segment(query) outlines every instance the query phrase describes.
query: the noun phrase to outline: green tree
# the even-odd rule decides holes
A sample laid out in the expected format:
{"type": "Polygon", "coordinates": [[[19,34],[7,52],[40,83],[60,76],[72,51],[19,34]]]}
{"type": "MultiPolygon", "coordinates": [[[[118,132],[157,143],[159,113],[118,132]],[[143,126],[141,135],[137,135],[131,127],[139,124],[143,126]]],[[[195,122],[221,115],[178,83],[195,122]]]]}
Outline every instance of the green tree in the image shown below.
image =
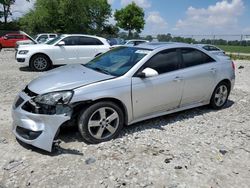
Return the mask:
{"type": "Polygon", "coordinates": [[[71,33],[90,33],[88,34],[96,33],[101,34],[103,31],[111,14],[111,10],[110,6],[106,0],[50,0],[36,0],[33,10],[28,13],[22,18],[20,20],[21,29],[22,28],[31,33],[46,32],[71,33]]]}
{"type": "Polygon", "coordinates": [[[152,41],[153,39],[154,38],[150,35],[147,35],[145,38],[145,40],[152,41]]]}
{"type": "Polygon", "coordinates": [[[144,29],[145,22],[144,17],[144,13],[143,9],[138,6],[133,2],[132,3],[126,6],[126,7],[119,10],[116,10],[114,16],[117,23],[116,25],[121,28],[127,31],[128,31],[128,37],[131,38],[132,34],[132,33],[134,30],[138,33],[140,33],[142,29],[144,29]]]}
{"type": "Polygon", "coordinates": [[[109,3],[107,3],[107,0],[91,0],[88,6],[88,12],[87,10],[88,16],[91,20],[91,23],[90,23],[92,31],[94,31],[95,34],[100,34],[104,31],[103,30],[107,29],[106,27],[110,28],[110,25],[106,25],[108,24],[106,23],[109,17],[111,17],[111,7],[109,3]]]}
{"type": "Polygon", "coordinates": [[[166,34],[168,35],[164,34],[161,34],[157,35],[157,37],[158,41],[163,42],[168,42],[172,40],[172,37],[170,33],[166,34]]]}
{"type": "MultiPolygon", "coordinates": [[[[4,25],[6,26],[8,21],[8,17],[12,15],[11,8],[11,6],[17,1],[15,0],[0,0],[0,8],[1,6],[0,13],[0,18],[2,18],[3,16],[4,20],[4,25]]],[[[30,0],[26,0],[28,1],[30,0]]]]}

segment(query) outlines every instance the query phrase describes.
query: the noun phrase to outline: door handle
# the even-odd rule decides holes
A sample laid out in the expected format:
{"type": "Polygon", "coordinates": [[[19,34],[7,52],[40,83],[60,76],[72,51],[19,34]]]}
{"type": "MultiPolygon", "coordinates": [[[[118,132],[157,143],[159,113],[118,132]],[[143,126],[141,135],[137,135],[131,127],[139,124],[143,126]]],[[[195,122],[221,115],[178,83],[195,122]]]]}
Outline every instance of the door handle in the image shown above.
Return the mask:
{"type": "Polygon", "coordinates": [[[183,79],[183,77],[177,76],[173,79],[173,81],[178,82],[182,81],[183,79]]]}

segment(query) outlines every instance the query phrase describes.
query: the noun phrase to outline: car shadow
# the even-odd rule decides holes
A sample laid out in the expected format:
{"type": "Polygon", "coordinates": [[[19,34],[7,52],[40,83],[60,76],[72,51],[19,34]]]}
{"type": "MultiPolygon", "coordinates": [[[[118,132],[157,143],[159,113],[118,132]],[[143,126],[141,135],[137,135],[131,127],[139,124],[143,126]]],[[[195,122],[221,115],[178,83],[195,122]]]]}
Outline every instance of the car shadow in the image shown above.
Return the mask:
{"type": "Polygon", "coordinates": [[[25,72],[33,72],[33,70],[28,66],[22,66],[24,67],[19,67],[19,70],[25,72]]]}
{"type": "MultiPolygon", "coordinates": [[[[118,137],[119,139],[127,135],[125,134],[132,134],[138,132],[142,132],[149,129],[155,129],[164,130],[164,127],[169,126],[179,121],[182,121],[211,112],[216,110],[212,109],[208,106],[201,106],[203,107],[199,107],[183,111],[154,118],[137,123],[134,124],[130,126],[125,127],[121,132],[118,137]]],[[[62,155],[65,154],[78,155],[83,156],[83,153],[75,149],[64,148],[59,144],[62,142],[66,143],[77,142],[84,142],[78,130],[77,126],[73,126],[69,127],[62,127],[60,131],[60,133],[53,147],[53,151],[51,153],[40,149],[30,145],[26,144],[21,141],[17,141],[25,148],[39,153],[43,155],[54,156],[62,155]]],[[[233,106],[234,102],[235,101],[229,100],[225,106],[222,110],[230,107],[233,106]]]]}
{"type": "MultiPolygon", "coordinates": [[[[189,119],[191,119],[197,116],[200,116],[207,113],[214,111],[218,111],[219,110],[212,109],[210,106],[206,105],[207,106],[203,106],[178,112],[154,118],[137,123],[133,124],[134,125],[129,126],[122,132],[121,133],[119,137],[122,137],[126,135],[127,134],[132,134],[136,132],[141,132],[150,129],[154,129],[165,130],[164,127],[169,126],[177,122],[182,121],[189,119]]],[[[227,103],[222,110],[228,108],[230,108],[234,103],[234,101],[230,100],[229,99],[227,103]]]]}
{"type": "MultiPolygon", "coordinates": [[[[33,70],[28,66],[21,66],[23,67],[19,67],[19,70],[23,72],[38,72],[33,70]]],[[[65,65],[55,65],[49,70],[52,70],[59,67],[63,66],[65,65]]],[[[46,71],[45,70],[45,72],[46,72],[46,71]]]]}
{"type": "Polygon", "coordinates": [[[28,150],[29,150],[39,153],[43,155],[47,155],[52,157],[55,156],[66,154],[76,155],[83,156],[83,152],[82,154],[79,150],[73,149],[62,148],[60,145],[60,141],[55,142],[53,145],[53,147],[52,152],[50,152],[43,150],[31,145],[27,144],[16,138],[17,142],[23,147],[28,150]]]}

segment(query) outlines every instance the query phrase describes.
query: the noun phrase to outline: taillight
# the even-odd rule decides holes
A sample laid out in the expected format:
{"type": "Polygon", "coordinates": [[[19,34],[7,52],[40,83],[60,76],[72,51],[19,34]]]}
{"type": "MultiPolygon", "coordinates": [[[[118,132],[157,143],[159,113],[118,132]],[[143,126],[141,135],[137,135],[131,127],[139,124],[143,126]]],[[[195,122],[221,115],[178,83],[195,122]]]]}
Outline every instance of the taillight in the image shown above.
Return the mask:
{"type": "Polygon", "coordinates": [[[234,71],[235,69],[235,64],[232,60],[232,67],[234,71]]]}

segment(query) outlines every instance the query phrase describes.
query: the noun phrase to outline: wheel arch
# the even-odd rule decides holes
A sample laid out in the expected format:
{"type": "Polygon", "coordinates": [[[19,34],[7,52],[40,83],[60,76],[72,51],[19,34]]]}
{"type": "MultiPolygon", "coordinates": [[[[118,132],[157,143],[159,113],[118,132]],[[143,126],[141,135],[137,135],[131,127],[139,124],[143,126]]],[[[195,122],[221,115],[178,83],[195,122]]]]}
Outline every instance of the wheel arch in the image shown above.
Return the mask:
{"type": "Polygon", "coordinates": [[[229,95],[231,91],[231,81],[228,79],[224,79],[220,81],[215,85],[215,88],[214,86],[213,91],[210,97],[210,101],[209,99],[210,102],[213,96],[213,94],[217,86],[222,83],[226,83],[228,85],[229,89],[229,95]]]}
{"type": "Polygon", "coordinates": [[[51,59],[47,54],[40,52],[36,53],[35,53],[30,57],[29,62],[29,67],[31,64],[31,62],[34,57],[38,55],[43,55],[47,57],[50,63],[50,67],[51,65],[52,67],[53,63],[51,59]]]}
{"type": "Polygon", "coordinates": [[[229,93],[231,90],[231,81],[228,79],[224,79],[222,80],[218,83],[217,84],[214,89],[220,84],[222,83],[226,83],[229,87],[229,93]]]}
{"type": "Polygon", "coordinates": [[[105,97],[107,98],[101,98],[94,100],[90,100],[77,103],[76,104],[75,106],[74,104],[74,110],[73,114],[74,116],[78,115],[79,112],[83,110],[96,103],[101,102],[112,102],[119,106],[120,107],[124,115],[124,122],[126,126],[128,123],[128,114],[127,109],[125,105],[121,100],[115,98],[109,97],[105,97]]]}

